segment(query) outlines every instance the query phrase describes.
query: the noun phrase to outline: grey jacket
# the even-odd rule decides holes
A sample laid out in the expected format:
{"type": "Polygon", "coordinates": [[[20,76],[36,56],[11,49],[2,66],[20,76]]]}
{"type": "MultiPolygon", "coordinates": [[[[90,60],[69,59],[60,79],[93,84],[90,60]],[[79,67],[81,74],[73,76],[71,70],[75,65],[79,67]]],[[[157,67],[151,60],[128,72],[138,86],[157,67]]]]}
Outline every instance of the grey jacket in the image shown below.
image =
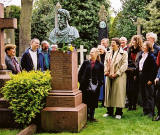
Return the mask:
{"type": "MultiPolygon", "coordinates": [[[[7,55],[5,57],[5,63],[7,67],[7,70],[11,70],[13,74],[17,74],[18,73],[18,69],[17,71],[14,64],[12,61],[11,57],[7,55]]],[[[19,67],[20,71],[21,69],[21,68],[16,57],[14,57],[14,58],[16,62],[19,67]]]]}

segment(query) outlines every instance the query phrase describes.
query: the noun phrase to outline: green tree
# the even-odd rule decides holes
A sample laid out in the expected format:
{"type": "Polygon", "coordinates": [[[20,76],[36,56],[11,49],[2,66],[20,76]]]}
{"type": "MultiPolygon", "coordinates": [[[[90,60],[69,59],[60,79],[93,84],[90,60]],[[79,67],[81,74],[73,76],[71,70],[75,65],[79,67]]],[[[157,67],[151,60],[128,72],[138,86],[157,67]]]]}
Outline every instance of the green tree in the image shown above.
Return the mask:
{"type": "Polygon", "coordinates": [[[32,8],[33,0],[21,0],[21,5],[22,3],[21,8],[20,20],[19,29],[19,55],[21,56],[24,52],[26,49],[27,47],[28,49],[29,45],[31,38],[31,25],[32,17],[31,19],[32,15],[32,8]]]}
{"type": "Polygon", "coordinates": [[[146,9],[149,13],[149,15],[146,20],[142,21],[145,23],[143,23],[145,32],[153,32],[157,33],[159,40],[160,38],[160,26],[159,28],[160,24],[160,11],[159,13],[160,9],[160,0],[153,0],[152,2],[148,4],[146,9]]]}
{"type": "MultiPolygon", "coordinates": [[[[108,1],[107,3],[106,0],[65,0],[67,1],[63,0],[59,1],[62,6],[62,7],[70,12],[71,19],[68,23],[72,26],[74,26],[78,29],[80,36],[80,38],[76,40],[74,44],[78,47],[80,46],[78,45],[83,45],[88,49],[92,47],[97,45],[98,33],[98,24],[99,20],[98,15],[99,9],[101,4],[104,4],[107,10],[110,5],[108,1]]],[[[36,3],[35,7],[37,7],[34,9],[32,19],[33,19],[32,26],[32,37],[37,37],[41,40],[48,39],[49,35],[49,34],[54,27],[54,6],[58,1],[59,0],[40,0],[36,3]]]]}
{"type": "Polygon", "coordinates": [[[118,14],[114,21],[111,29],[116,28],[116,30],[110,32],[110,38],[115,37],[113,36],[119,37],[124,36],[128,38],[129,39],[134,35],[136,34],[136,25],[133,23],[136,22],[138,17],[141,18],[146,18],[148,15],[147,11],[145,9],[146,5],[151,1],[149,0],[121,0],[122,4],[122,9],[120,13],[118,14]],[[114,33],[114,31],[117,31],[117,34],[114,33]]]}

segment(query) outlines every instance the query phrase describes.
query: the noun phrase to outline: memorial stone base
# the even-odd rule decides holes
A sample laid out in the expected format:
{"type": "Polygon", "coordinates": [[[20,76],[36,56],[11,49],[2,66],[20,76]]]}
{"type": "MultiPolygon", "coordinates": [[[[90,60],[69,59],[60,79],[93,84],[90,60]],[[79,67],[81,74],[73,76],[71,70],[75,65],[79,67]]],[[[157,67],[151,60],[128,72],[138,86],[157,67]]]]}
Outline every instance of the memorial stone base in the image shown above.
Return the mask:
{"type": "Polygon", "coordinates": [[[49,94],[46,100],[46,107],[42,110],[41,115],[41,124],[42,128],[46,131],[53,131],[55,132],[62,131],[79,132],[85,125],[87,121],[87,109],[86,105],[82,103],[82,95],[81,91],[78,90],[78,81],[77,60],[77,52],[75,51],[69,54],[57,51],[51,53],[51,66],[52,86],[52,90],[49,94]]]}

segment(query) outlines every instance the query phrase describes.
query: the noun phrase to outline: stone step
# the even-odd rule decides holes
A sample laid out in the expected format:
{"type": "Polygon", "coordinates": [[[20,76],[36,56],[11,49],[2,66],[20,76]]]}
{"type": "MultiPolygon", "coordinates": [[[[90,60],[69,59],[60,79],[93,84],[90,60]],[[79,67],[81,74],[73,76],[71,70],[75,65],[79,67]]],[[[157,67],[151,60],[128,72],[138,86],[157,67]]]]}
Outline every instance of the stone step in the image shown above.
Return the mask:
{"type": "Polygon", "coordinates": [[[14,127],[15,126],[13,117],[12,110],[7,108],[0,108],[0,128],[7,128],[14,127]]]}
{"type": "Polygon", "coordinates": [[[0,108],[8,108],[9,106],[9,102],[5,99],[3,97],[1,98],[0,99],[0,108]]]}

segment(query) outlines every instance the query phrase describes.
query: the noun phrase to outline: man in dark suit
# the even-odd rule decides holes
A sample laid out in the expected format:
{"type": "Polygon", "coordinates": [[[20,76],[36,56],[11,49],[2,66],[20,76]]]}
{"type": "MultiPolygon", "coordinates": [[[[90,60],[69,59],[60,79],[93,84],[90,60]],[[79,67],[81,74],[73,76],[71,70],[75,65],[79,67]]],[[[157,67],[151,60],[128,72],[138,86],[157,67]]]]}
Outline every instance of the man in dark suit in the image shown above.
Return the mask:
{"type": "Polygon", "coordinates": [[[11,44],[7,44],[5,47],[6,56],[5,57],[5,62],[8,70],[11,70],[13,74],[17,74],[17,73],[21,72],[21,68],[17,59],[15,55],[16,53],[15,48],[16,50],[16,45],[11,44]]]}

